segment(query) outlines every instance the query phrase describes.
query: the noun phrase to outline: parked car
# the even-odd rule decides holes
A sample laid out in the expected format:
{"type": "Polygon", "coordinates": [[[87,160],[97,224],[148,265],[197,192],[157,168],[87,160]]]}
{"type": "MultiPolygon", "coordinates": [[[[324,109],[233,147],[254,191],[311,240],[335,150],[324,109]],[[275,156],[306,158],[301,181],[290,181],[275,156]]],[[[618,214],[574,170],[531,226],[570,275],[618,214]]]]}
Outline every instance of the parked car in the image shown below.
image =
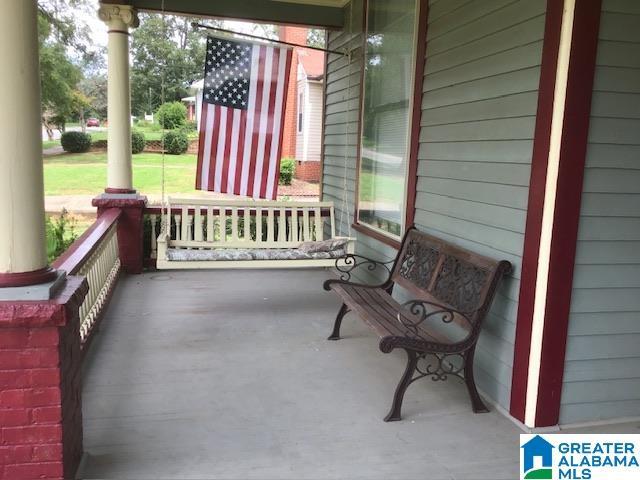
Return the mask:
{"type": "Polygon", "coordinates": [[[98,127],[100,126],[100,122],[99,119],[95,118],[89,118],[86,123],[86,126],[91,127],[98,127]]]}

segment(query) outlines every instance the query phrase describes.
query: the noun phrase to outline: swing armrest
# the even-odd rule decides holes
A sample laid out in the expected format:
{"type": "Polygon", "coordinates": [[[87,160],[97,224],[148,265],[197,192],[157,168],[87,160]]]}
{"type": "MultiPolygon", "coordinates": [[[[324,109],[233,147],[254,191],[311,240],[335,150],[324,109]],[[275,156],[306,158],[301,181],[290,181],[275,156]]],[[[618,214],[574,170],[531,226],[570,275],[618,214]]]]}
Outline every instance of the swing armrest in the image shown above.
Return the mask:
{"type": "Polygon", "coordinates": [[[168,246],[171,240],[170,233],[163,231],[161,231],[157,239],[157,259],[166,259],[166,255],[168,246]]]}

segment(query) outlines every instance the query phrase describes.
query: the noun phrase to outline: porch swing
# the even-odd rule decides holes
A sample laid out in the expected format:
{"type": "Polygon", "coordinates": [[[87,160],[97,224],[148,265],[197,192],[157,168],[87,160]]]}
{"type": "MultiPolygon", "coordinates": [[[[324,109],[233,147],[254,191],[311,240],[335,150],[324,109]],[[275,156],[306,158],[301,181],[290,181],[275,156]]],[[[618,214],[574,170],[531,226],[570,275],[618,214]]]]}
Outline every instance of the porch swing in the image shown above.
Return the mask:
{"type": "MultiPolygon", "coordinates": [[[[349,236],[336,235],[336,220],[333,202],[264,201],[247,198],[229,199],[170,197],[165,200],[165,164],[163,147],[162,160],[162,217],[160,234],[157,240],[157,266],[159,270],[186,269],[333,267],[338,260],[354,253],[354,240],[351,236],[351,230],[347,183],[347,148],[344,155],[343,197],[339,225],[345,225],[349,236]]],[[[194,27],[213,28],[194,23],[194,27]]],[[[345,141],[349,133],[345,122],[345,141]]],[[[164,102],[164,77],[161,94],[164,102]]]]}

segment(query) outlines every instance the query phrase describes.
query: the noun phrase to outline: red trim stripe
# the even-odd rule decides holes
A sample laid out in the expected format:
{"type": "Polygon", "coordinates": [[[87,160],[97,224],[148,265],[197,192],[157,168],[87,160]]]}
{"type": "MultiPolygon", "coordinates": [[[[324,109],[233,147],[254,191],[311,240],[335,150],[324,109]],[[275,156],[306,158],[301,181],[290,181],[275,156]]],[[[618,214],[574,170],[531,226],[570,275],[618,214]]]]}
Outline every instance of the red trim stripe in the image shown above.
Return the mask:
{"type": "MultiPolygon", "coordinates": [[[[556,425],[559,420],[562,384],[579,219],[582,188],[599,26],[601,0],[592,0],[584,2],[576,1],[561,143],[547,287],[536,410],[535,427],[556,425]]],[[[527,387],[537,273],[550,141],[551,123],[562,18],[563,2],[548,0],[547,15],[530,187],[515,346],[510,412],[517,419],[525,421],[527,387]]]]}
{"type": "Polygon", "coordinates": [[[420,0],[419,4],[418,17],[416,56],[416,64],[414,74],[414,82],[413,101],[411,123],[411,132],[409,152],[409,162],[407,168],[407,192],[405,210],[405,229],[411,228],[414,223],[416,206],[417,184],[418,156],[420,145],[420,139],[424,74],[426,60],[428,12],[428,0],[420,0]]]}
{"type": "Polygon", "coordinates": [[[274,48],[273,53],[271,77],[270,81],[271,85],[268,105],[267,128],[265,138],[265,142],[260,190],[260,198],[265,198],[266,194],[269,166],[271,162],[271,149],[273,134],[273,130],[275,111],[275,105],[277,90],[280,56],[280,48],[274,48]]]}
{"type": "Polygon", "coordinates": [[[524,423],[525,416],[529,360],[539,252],[549,150],[557,64],[563,9],[563,1],[548,0],[542,57],[542,61],[533,149],[522,265],[515,340],[510,412],[513,416],[524,423]]]}
{"type": "Polygon", "coordinates": [[[567,88],[558,179],[552,242],[549,263],[548,295],[545,314],[536,418],[536,426],[551,426],[559,423],[561,397],[575,260],[580,213],[585,161],[587,151],[591,106],[601,9],[601,0],[576,2],[574,25],[567,88]]]}

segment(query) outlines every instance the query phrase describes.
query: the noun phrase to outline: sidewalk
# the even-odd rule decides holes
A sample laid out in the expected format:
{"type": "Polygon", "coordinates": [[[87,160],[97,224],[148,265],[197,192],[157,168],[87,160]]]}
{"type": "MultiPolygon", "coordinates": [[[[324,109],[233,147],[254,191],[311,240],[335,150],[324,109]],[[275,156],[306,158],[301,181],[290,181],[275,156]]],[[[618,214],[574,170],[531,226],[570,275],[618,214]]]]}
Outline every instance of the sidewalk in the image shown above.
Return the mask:
{"type": "MultiPolygon", "coordinates": [[[[70,213],[79,214],[95,214],[96,209],[92,206],[91,201],[98,195],[98,191],[95,195],[71,195],[45,196],[45,211],[48,213],[58,213],[65,209],[70,213]]],[[[278,187],[278,199],[286,198],[293,201],[315,201],[319,199],[319,184],[310,183],[294,179],[292,185],[288,186],[282,185],[278,187]]],[[[194,192],[183,195],[190,197],[225,198],[229,197],[228,195],[208,192],[194,192]]],[[[160,194],[146,194],[149,204],[162,204],[162,199],[160,194]]],[[[183,196],[180,194],[170,194],[166,196],[183,196]]],[[[243,198],[241,197],[231,197],[234,198],[243,198]]]]}

